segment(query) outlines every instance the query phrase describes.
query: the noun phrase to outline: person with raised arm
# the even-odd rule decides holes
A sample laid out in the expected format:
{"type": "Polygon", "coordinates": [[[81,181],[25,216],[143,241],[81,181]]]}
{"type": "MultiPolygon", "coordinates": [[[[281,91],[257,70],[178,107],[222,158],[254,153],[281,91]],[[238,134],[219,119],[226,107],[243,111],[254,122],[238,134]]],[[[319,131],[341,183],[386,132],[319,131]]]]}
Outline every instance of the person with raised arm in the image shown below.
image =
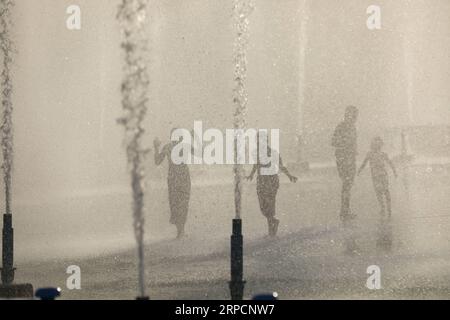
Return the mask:
{"type": "MultiPolygon", "coordinates": [[[[174,162],[172,158],[172,151],[177,146],[183,153],[186,149],[192,153],[189,155],[177,155],[181,158],[187,159],[194,154],[194,149],[191,142],[187,142],[180,136],[177,141],[173,139],[160,150],[161,144],[160,140],[157,137],[154,141],[154,148],[155,152],[154,157],[155,164],[159,167],[167,157],[169,165],[167,182],[168,184],[168,188],[170,212],[170,223],[177,227],[177,239],[182,238],[185,234],[185,226],[188,214],[191,191],[191,180],[190,173],[187,161],[178,161],[174,162]],[[179,148],[183,144],[188,144],[185,148],[179,148]]],[[[172,129],[171,134],[172,139],[172,133],[177,129],[172,129]]],[[[191,131],[191,136],[194,134],[191,131]]]]}

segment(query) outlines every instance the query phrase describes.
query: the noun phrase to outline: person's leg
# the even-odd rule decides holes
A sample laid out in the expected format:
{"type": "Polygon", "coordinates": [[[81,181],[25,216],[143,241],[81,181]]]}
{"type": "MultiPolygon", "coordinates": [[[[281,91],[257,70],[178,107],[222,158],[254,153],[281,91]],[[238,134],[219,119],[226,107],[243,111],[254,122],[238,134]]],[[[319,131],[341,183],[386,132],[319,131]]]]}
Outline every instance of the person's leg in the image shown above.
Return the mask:
{"type": "Polygon", "coordinates": [[[267,198],[268,198],[268,214],[269,234],[272,236],[276,236],[278,229],[279,224],[279,220],[275,218],[276,214],[276,202],[277,190],[275,190],[269,194],[267,198]]]}
{"type": "Polygon", "coordinates": [[[385,200],[385,195],[384,182],[382,177],[376,176],[372,176],[372,180],[374,189],[380,208],[380,214],[383,218],[385,214],[386,213],[385,200]]]}
{"type": "Polygon", "coordinates": [[[257,192],[260,209],[262,214],[267,220],[269,228],[269,234],[270,232],[270,225],[268,211],[268,207],[267,203],[266,194],[259,188],[258,187],[257,192]]]}
{"type": "Polygon", "coordinates": [[[376,196],[380,206],[381,211],[380,212],[381,215],[384,216],[386,211],[385,206],[385,202],[384,195],[383,191],[379,189],[375,189],[376,196]]]}
{"type": "Polygon", "coordinates": [[[349,158],[350,159],[342,159],[337,161],[338,167],[338,171],[342,181],[341,204],[341,216],[343,217],[347,216],[351,214],[350,208],[351,194],[351,190],[353,186],[354,181],[356,172],[356,164],[353,160],[349,158]]]}
{"type": "Polygon", "coordinates": [[[387,188],[385,191],[386,204],[387,208],[388,217],[391,218],[392,213],[391,202],[391,197],[389,189],[387,188]]]}
{"type": "Polygon", "coordinates": [[[178,232],[177,237],[180,238],[184,236],[185,234],[185,225],[186,225],[189,208],[190,194],[190,186],[184,186],[178,193],[178,202],[179,206],[178,211],[177,226],[178,232]]]}
{"type": "Polygon", "coordinates": [[[263,216],[267,218],[267,210],[266,199],[265,195],[262,191],[258,189],[257,192],[258,199],[261,212],[263,216]]]}
{"type": "Polygon", "coordinates": [[[351,215],[350,203],[351,201],[351,192],[353,185],[354,181],[354,177],[353,176],[349,176],[343,181],[342,192],[342,199],[341,214],[342,216],[351,215]]]}
{"type": "Polygon", "coordinates": [[[341,199],[341,215],[344,216],[348,215],[350,212],[350,195],[351,185],[348,179],[344,178],[342,186],[341,199]]]}
{"type": "Polygon", "coordinates": [[[340,213],[341,217],[342,217],[348,214],[349,205],[348,188],[349,190],[348,185],[346,177],[345,166],[343,159],[337,158],[336,161],[338,174],[342,182],[341,195],[341,208],[340,213]]]}
{"type": "Polygon", "coordinates": [[[170,223],[176,226],[177,230],[177,238],[180,238],[184,236],[184,230],[187,218],[187,213],[188,211],[190,194],[186,188],[182,188],[179,186],[173,185],[169,185],[169,193],[170,215],[170,223]]]}
{"type": "Polygon", "coordinates": [[[350,214],[352,214],[351,209],[351,194],[355,179],[356,175],[356,159],[352,159],[354,158],[350,159],[349,158],[348,171],[348,185],[349,183],[348,190],[348,209],[350,214]]]}
{"type": "Polygon", "coordinates": [[[177,219],[176,215],[177,211],[177,196],[176,191],[173,185],[173,183],[169,182],[168,189],[169,202],[170,216],[170,224],[176,225],[177,223],[177,219]]]}
{"type": "Polygon", "coordinates": [[[276,224],[275,213],[275,197],[271,192],[267,192],[267,190],[258,190],[258,196],[260,207],[262,213],[266,218],[267,219],[268,231],[269,235],[273,235],[274,231],[274,225],[276,224]]]}
{"type": "Polygon", "coordinates": [[[180,239],[184,237],[185,233],[185,224],[179,223],[176,225],[177,229],[177,239],[180,239]]]}
{"type": "Polygon", "coordinates": [[[171,201],[173,202],[171,218],[172,223],[176,226],[177,230],[177,239],[180,239],[184,234],[184,229],[185,221],[183,218],[182,207],[182,193],[178,192],[175,192],[173,196],[175,198],[171,201]]]}

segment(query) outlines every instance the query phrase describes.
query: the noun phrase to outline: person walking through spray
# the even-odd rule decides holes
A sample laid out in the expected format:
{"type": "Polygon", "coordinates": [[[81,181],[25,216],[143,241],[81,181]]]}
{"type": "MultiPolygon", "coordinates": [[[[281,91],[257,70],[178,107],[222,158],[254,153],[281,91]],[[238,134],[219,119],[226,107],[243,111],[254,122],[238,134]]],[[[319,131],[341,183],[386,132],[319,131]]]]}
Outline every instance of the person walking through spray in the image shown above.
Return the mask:
{"type": "Polygon", "coordinates": [[[279,173],[280,169],[294,184],[298,179],[298,178],[290,174],[287,168],[283,164],[281,157],[276,151],[271,149],[268,145],[268,139],[267,135],[259,132],[257,140],[257,162],[253,167],[251,174],[247,178],[247,180],[252,181],[257,172],[257,193],[260,207],[262,214],[267,218],[269,236],[276,236],[280,222],[276,217],[276,198],[280,184],[279,183],[279,173]],[[271,167],[273,163],[268,163],[264,164],[265,161],[261,161],[260,155],[261,139],[265,140],[267,154],[267,158],[272,159],[275,157],[279,158],[278,166],[268,174],[263,170],[271,167]]]}
{"type": "MultiPolygon", "coordinates": [[[[167,144],[160,150],[161,142],[157,137],[154,141],[154,147],[155,151],[154,160],[157,166],[161,165],[166,157],[168,160],[169,166],[167,183],[168,181],[168,187],[170,211],[170,223],[177,227],[177,238],[179,239],[183,237],[185,233],[185,226],[187,219],[189,208],[189,204],[191,192],[191,183],[190,172],[187,164],[183,163],[177,164],[172,161],[172,151],[178,144],[185,143],[181,136],[178,141],[172,141],[167,144]]],[[[192,155],[196,151],[190,146],[186,149],[192,150],[192,155]]]]}
{"type": "Polygon", "coordinates": [[[332,139],[332,145],[335,149],[335,153],[337,168],[339,176],[342,181],[341,204],[341,210],[340,215],[343,220],[356,217],[356,215],[352,214],[350,208],[351,191],[356,174],[357,139],[356,123],[359,113],[357,108],[353,106],[346,107],[344,121],[339,124],[335,130],[332,139]]]}
{"type": "Polygon", "coordinates": [[[389,177],[386,168],[386,163],[390,166],[396,178],[397,178],[396,168],[386,153],[382,151],[383,141],[380,137],[375,137],[371,143],[371,149],[368,153],[358,172],[358,176],[362,172],[368,163],[370,163],[371,172],[373,184],[377,198],[381,208],[381,215],[384,216],[387,208],[388,217],[390,218],[392,213],[391,206],[391,197],[389,189],[389,177]]]}

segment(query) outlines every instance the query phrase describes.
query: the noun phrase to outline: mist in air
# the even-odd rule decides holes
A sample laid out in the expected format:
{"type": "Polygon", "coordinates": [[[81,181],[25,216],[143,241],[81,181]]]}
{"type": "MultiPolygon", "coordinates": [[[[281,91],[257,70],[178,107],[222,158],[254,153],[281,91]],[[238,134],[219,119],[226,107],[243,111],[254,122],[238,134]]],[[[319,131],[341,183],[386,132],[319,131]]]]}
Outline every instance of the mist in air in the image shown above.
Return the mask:
{"type": "Polygon", "coordinates": [[[145,285],[152,298],[171,299],[229,299],[229,238],[236,209],[233,165],[189,165],[189,186],[179,168],[172,168],[167,156],[158,167],[154,161],[170,148],[170,133],[173,128],[193,129],[194,121],[203,121],[203,127],[223,130],[245,125],[249,128],[280,129],[281,158],[291,177],[281,172],[276,202],[277,237],[268,237],[275,220],[264,214],[271,201],[261,204],[261,191],[256,180],[245,181],[253,166],[243,166],[240,200],[245,243],[244,258],[246,297],[262,292],[277,291],[282,299],[323,298],[365,298],[371,294],[365,286],[368,266],[379,265],[386,278],[379,298],[450,298],[450,59],[450,4],[447,0],[377,1],[382,10],[382,29],[370,30],[366,27],[368,0],[350,0],[338,3],[322,0],[255,1],[248,17],[248,44],[237,41],[232,2],[219,0],[149,1],[143,37],[148,48],[130,52],[120,46],[137,38],[124,38],[117,16],[120,0],[77,1],[82,11],[82,29],[76,32],[66,29],[66,9],[72,1],[42,0],[38,2],[16,0],[8,39],[14,43],[13,62],[4,63],[2,71],[3,100],[2,141],[5,178],[2,193],[13,196],[2,202],[4,211],[13,212],[18,280],[34,282],[35,286],[65,286],[66,267],[77,264],[83,272],[83,291],[65,291],[64,298],[133,298],[137,291],[137,264],[135,235],[145,243],[145,285]],[[351,212],[358,217],[350,223],[341,222],[341,183],[331,140],[349,105],[358,107],[356,165],[360,166],[373,146],[373,138],[378,136],[384,141],[383,150],[396,166],[397,179],[389,170],[389,187],[393,214],[388,222],[380,218],[380,209],[370,168],[357,176],[351,190],[351,212]],[[146,116],[134,117],[129,111],[146,95],[146,116]],[[137,82],[132,72],[143,67],[149,78],[137,82]],[[176,239],[180,232],[174,214],[183,215],[183,237],[176,239]],[[13,149],[15,157],[11,181],[8,170],[13,149]],[[171,190],[171,178],[182,189],[171,190]],[[133,200],[142,201],[142,208],[133,207],[133,200]],[[143,128],[142,136],[135,136],[135,129],[143,128]],[[142,180],[143,199],[138,198],[142,180]],[[180,210],[187,200],[188,211],[180,210]],[[156,152],[155,139],[161,143],[156,152]]]}

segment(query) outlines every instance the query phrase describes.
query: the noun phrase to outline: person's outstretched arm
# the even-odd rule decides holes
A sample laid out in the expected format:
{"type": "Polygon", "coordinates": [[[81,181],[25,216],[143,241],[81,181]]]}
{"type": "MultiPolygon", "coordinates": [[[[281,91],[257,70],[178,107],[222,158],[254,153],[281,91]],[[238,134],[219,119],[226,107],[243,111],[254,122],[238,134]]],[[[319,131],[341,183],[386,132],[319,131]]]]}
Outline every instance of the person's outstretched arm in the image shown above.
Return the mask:
{"type": "Polygon", "coordinates": [[[337,148],[341,139],[342,134],[341,131],[341,125],[338,125],[335,130],[332,137],[331,142],[331,146],[335,148],[337,148]]]}
{"type": "Polygon", "coordinates": [[[385,154],[385,159],[387,163],[388,163],[391,168],[393,172],[395,177],[397,177],[397,173],[396,168],[394,164],[391,160],[387,154],[385,154]]]}
{"type": "Polygon", "coordinates": [[[155,150],[154,156],[154,160],[156,165],[159,166],[164,160],[166,156],[166,147],[163,147],[162,151],[161,152],[159,151],[161,143],[159,140],[160,139],[155,139],[154,142],[154,152],[155,150]]]}
{"type": "Polygon", "coordinates": [[[280,169],[290,180],[290,181],[294,183],[297,182],[298,178],[290,174],[290,173],[287,168],[287,167],[284,166],[281,156],[279,158],[279,163],[280,169]]]}
{"type": "Polygon", "coordinates": [[[201,152],[203,152],[203,149],[201,143],[198,141],[201,141],[197,134],[195,132],[193,128],[190,132],[191,134],[192,143],[191,144],[191,154],[194,156],[198,155],[197,154],[197,150],[201,152]]]}
{"type": "Polygon", "coordinates": [[[254,164],[251,172],[249,176],[245,178],[248,179],[246,180],[252,181],[254,177],[254,176],[256,173],[258,166],[256,163],[255,166],[254,164]]]}
{"type": "Polygon", "coordinates": [[[365,159],[358,171],[358,175],[360,175],[362,171],[363,171],[367,164],[369,160],[369,154],[368,154],[365,159]]]}

